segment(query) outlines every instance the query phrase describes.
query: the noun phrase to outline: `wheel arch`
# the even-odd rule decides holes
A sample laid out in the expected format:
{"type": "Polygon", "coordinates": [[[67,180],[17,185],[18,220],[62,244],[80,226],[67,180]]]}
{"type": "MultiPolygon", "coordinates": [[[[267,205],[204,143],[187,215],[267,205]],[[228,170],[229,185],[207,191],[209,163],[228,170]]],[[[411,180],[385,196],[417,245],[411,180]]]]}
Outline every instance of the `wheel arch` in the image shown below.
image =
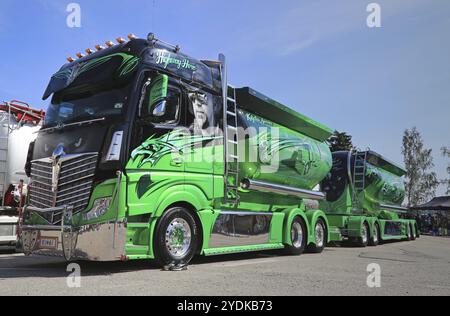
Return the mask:
{"type": "Polygon", "coordinates": [[[285,215],[285,219],[283,225],[283,244],[287,245],[292,246],[291,235],[290,237],[291,231],[291,226],[293,221],[296,216],[301,217],[304,222],[306,227],[307,233],[306,231],[307,239],[307,246],[309,243],[309,238],[310,227],[308,219],[305,213],[302,209],[298,208],[293,209],[284,211],[285,215]]]}
{"type": "Polygon", "coordinates": [[[308,245],[313,244],[315,245],[315,240],[314,229],[319,219],[321,219],[324,221],[326,232],[327,244],[330,240],[331,236],[330,229],[330,225],[326,213],[321,210],[310,210],[306,212],[307,219],[308,217],[310,227],[308,239],[308,245]]]}

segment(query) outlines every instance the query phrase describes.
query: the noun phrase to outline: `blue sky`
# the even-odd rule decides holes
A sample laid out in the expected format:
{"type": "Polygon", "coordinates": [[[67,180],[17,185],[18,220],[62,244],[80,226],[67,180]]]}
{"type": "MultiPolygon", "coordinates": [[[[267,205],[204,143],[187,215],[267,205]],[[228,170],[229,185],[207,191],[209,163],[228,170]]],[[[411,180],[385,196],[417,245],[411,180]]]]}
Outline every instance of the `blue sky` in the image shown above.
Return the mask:
{"type": "Polygon", "coordinates": [[[162,39],[180,44],[184,52],[198,58],[214,59],[220,51],[229,58],[231,82],[237,86],[250,86],[335,129],[349,132],[358,146],[362,148],[369,147],[399,162],[403,161],[400,150],[403,130],[415,126],[422,132],[427,146],[432,147],[435,155],[436,169],[440,177],[444,177],[447,162],[439,155],[439,148],[450,145],[450,3],[446,0],[377,0],[382,9],[382,29],[369,29],[366,24],[366,6],[373,1],[357,0],[317,0],[311,1],[289,0],[272,1],[264,0],[230,0],[226,1],[204,0],[131,0],[127,1],[107,0],[0,0],[0,39],[2,46],[0,53],[0,100],[22,99],[40,108],[47,105],[40,99],[51,75],[64,63],[66,58],[97,44],[130,33],[143,37],[152,30],[162,39]],[[72,2],[80,3],[82,11],[81,28],[68,29],[66,6],[72,2]]]}

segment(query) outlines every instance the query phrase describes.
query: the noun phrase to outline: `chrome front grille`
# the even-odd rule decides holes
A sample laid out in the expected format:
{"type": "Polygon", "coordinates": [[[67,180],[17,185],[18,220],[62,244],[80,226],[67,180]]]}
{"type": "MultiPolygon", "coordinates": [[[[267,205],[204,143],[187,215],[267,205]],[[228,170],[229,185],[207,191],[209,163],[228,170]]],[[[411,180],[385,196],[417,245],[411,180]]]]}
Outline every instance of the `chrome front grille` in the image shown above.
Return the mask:
{"type": "MultiPolygon", "coordinates": [[[[70,155],[66,155],[56,158],[50,158],[33,161],[31,167],[31,183],[29,193],[29,205],[38,208],[48,208],[59,207],[67,205],[72,207],[74,215],[87,207],[92,191],[93,183],[98,157],[97,152],[92,154],[70,155]]],[[[45,214],[45,217],[51,224],[57,224],[61,222],[62,212],[45,214]]]]}

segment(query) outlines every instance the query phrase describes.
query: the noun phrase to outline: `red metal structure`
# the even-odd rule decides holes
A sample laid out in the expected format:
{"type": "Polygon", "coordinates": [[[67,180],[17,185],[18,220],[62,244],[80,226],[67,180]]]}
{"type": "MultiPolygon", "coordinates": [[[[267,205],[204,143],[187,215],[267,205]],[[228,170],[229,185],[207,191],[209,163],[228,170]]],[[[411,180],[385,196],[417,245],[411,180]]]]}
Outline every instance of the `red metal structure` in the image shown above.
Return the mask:
{"type": "Polygon", "coordinates": [[[41,110],[32,109],[29,104],[18,100],[15,100],[1,104],[0,105],[0,111],[8,112],[16,118],[17,122],[22,123],[32,123],[38,125],[45,117],[45,111],[41,110]]]}

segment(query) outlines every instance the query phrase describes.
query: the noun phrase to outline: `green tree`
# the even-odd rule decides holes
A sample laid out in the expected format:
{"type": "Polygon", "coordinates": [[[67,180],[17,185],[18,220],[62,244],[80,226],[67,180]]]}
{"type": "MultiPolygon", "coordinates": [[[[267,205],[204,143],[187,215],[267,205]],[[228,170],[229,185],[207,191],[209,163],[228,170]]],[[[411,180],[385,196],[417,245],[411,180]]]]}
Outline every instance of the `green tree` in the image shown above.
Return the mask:
{"type": "Polygon", "coordinates": [[[354,149],[354,146],[352,142],[352,136],[351,136],[344,132],[341,132],[335,131],[332,136],[328,139],[328,143],[332,152],[343,151],[350,151],[354,149]]]}
{"type": "Polygon", "coordinates": [[[425,148],[422,136],[415,126],[410,130],[405,130],[403,140],[402,152],[404,156],[404,161],[407,172],[405,182],[408,207],[416,206],[423,203],[427,202],[436,195],[436,191],[439,185],[436,173],[431,171],[434,166],[432,154],[432,149],[425,148]]]}
{"type": "MultiPolygon", "coordinates": [[[[442,149],[442,153],[444,157],[450,158],[450,148],[444,147],[442,149]]],[[[444,179],[444,184],[448,185],[447,186],[447,193],[445,194],[450,194],[450,178],[445,180],[444,179]]],[[[450,163],[447,168],[447,171],[450,176],[450,163]]]]}

